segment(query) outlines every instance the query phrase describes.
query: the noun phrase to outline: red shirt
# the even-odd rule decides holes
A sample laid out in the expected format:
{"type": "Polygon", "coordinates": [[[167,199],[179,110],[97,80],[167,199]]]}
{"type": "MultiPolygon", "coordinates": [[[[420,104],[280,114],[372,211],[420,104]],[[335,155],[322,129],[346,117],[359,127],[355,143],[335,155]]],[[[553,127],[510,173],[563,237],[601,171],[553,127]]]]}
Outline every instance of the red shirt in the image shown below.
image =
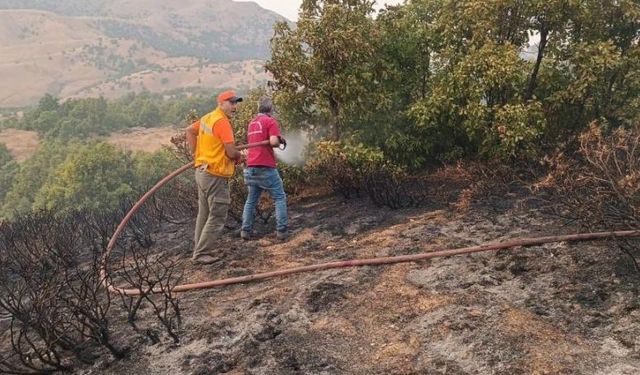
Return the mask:
{"type": "MultiPolygon", "coordinates": [[[[248,125],[247,139],[248,143],[252,143],[269,140],[270,136],[281,136],[281,135],[278,123],[274,118],[266,114],[259,114],[248,125]]],[[[276,164],[275,156],[273,148],[269,145],[255,147],[248,149],[247,164],[248,167],[254,167],[259,166],[275,168],[276,164]]]]}

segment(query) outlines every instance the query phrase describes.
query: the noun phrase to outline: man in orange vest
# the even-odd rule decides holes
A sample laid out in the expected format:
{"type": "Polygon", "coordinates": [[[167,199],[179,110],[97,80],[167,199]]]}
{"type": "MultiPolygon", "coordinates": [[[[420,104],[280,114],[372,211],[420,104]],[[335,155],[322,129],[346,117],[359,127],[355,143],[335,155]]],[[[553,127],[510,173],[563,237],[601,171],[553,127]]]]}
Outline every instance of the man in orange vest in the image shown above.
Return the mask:
{"type": "Polygon", "coordinates": [[[194,251],[192,261],[197,264],[209,264],[218,261],[219,257],[214,255],[218,240],[224,229],[230,202],[229,185],[229,178],[233,176],[236,162],[240,162],[243,157],[241,153],[235,148],[233,132],[229,118],[235,114],[237,103],[243,100],[232,91],[226,91],[219,94],[217,98],[217,108],[186,128],[186,139],[194,155],[194,162],[196,168],[195,177],[198,190],[198,200],[199,208],[196,222],[194,251]]]}

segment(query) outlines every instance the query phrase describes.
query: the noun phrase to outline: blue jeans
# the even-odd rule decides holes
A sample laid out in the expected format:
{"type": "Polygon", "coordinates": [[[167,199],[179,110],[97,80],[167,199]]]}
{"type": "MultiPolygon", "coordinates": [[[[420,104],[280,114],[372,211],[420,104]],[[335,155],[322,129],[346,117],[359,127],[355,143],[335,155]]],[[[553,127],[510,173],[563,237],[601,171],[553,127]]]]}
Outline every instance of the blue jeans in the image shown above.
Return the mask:
{"type": "Polygon", "coordinates": [[[247,185],[248,191],[247,199],[244,206],[243,215],[242,230],[246,232],[251,232],[253,226],[254,212],[262,191],[268,191],[275,202],[276,228],[277,232],[286,232],[288,223],[287,213],[286,198],[281,177],[276,168],[264,168],[248,167],[244,169],[244,177],[245,185],[247,185]]]}

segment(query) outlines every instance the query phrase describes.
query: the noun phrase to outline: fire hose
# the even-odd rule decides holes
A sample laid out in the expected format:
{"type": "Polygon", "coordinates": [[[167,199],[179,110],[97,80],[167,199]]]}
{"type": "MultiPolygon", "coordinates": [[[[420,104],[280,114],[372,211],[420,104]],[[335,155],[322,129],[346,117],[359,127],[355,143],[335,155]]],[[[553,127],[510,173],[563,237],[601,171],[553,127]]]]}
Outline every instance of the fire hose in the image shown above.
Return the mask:
{"type": "MultiPolygon", "coordinates": [[[[625,231],[609,231],[526,238],[515,238],[508,241],[491,243],[468,247],[435,251],[418,254],[336,261],[289,268],[237,277],[177,285],[173,287],[172,292],[184,292],[192,290],[207,289],[240,283],[244,283],[293,274],[339,268],[383,265],[417,261],[435,258],[489,251],[518,247],[525,247],[555,242],[574,241],[583,241],[613,238],[640,237],[640,230],[629,230],[625,231]]],[[[106,248],[101,262],[100,275],[103,284],[110,292],[130,296],[135,296],[144,293],[161,293],[160,288],[144,291],[137,289],[113,286],[108,276],[107,267],[109,257],[120,235],[129,221],[146,201],[159,189],[178,175],[193,167],[193,163],[191,162],[176,170],[162,179],[141,197],[127,213],[117,227],[106,248]]],[[[239,150],[269,144],[262,142],[237,146],[239,150]]]]}
{"type": "MultiPolygon", "coordinates": [[[[270,144],[270,140],[265,140],[259,142],[244,144],[238,145],[237,144],[236,149],[241,150],[262,146],[266,146],[270,144]]],[[[279,144],[278,148],[281,150],[285,150],[287,146],[287,143],[284,137],[278,136],[279,144]]]]}

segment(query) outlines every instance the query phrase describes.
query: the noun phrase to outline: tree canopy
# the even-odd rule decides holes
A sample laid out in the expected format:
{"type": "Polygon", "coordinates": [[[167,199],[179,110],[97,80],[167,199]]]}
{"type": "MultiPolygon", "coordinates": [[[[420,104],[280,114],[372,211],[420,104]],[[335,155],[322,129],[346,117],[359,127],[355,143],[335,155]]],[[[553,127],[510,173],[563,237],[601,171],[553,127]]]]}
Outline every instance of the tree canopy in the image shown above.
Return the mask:
{"type": "Polygon", "coordinates": [[[115,131],[135,127],[157,127],[181,123],[189,110],[195,110],[199,113],[203,113],[216,105],[213,97],[203,96],[179,97],[172,99],[166,99],[159,95],[147,93],[137,94],[132,93],[120,99],[109,101],[103,98],[89,98],[68,100],[60,103],[59,99],[47,94],[41,98],[37,106],[26,112],[25,116],[12,126],[23,129],[36,131],[43,137],[57,139],[65,141],[100,135],[107,135],[115,131]]]}
{"type": "Polygon", "coordinates": [[[297,28],[278,23],[272,43],[272,56],[266,68],[273,74],[277,97],[287,120],[334,140],[356,141],[379,147],[390,157],[404,164],[418,166],[434,161],[449,161],[464,157],[502,158],[507,159],[532,157],[555,147],[596,120],[615,126],[633,126],[640,119],[640,58],[640,6],[637,1],[561,0],[542,1],[504,0],[411,0],[402,5],[386,7],[377,18],[372,17],[371,1],[310,1],[303,1],[297,28]]]}
{"type": "MultiPolygon", "coordinates": [[[[276,24],[271,42],[272,53],[266,67],[273,77],[269,91],[273,96],[279,120],[284,128],[302,128],[313,136],[352,145],[345,150],[368,150],[400,166],[419,168],[433,163],[454,162],[462,159],[535,160],[554,150],[575,147],[576,136],[596,120],[606,130],[640,126],[640,4],[632,0],[408,0],[403,5],[389,6],[376,15],[371,0],[305,0],[301,6],[297,26],[284,22],[276,24]]],[[[39,208],[56,209],[73,205],[96,209],[133,195],[151,180],[158,178],[174,163],[167,154],[134,155],[91,139],[95,136],[135,126],[153,126],[182,123],[188,112],[199,116],[214,108],[214,98],[205,96],[165,98],[145,92],[110,101],[100,98],[61,100],[46,94],[22,119],[5,120],[3,125],[38,131],[44,143],[28,162],[19,165],[0,147],[0,195],[3,215],[39,208]]],[[[255,102],[268,91],[264,88],[250,92],[233,123],[239,143],[243,141],[246,124],[255,113],[255,102]]]]}

